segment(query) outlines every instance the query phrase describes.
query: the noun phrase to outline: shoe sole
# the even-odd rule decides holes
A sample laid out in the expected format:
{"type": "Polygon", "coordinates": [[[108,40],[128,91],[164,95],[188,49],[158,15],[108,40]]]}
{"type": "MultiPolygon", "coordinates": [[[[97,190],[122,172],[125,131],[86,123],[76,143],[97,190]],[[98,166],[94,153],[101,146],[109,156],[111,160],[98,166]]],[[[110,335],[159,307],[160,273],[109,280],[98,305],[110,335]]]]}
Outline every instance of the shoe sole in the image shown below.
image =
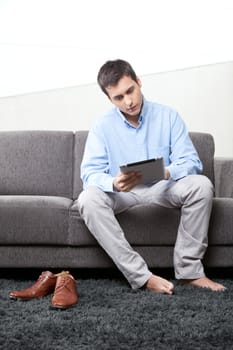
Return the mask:
{"type": "Polygon", "coordinates": [[[28,301],[33,299],[35,298],[23,298],[11,296],[9,296],[10,299],[15,301],[19,300],[20,301],[28,301]]]}
{"type": "Polygon", "coordinates": [[[50,305],[49,309],[54,310],[65,310],[76,306],[78,304],[71,304],[73,305],[66,306],[62,306],[56,305],[58,306],[50,305]]]}
{"type": "Polygon", "coordinates": [[[39,296],[33,297],[29,298],[31,297],[26,298],[20,297],[9,296],[10,299],[13,300],[18,301],[16,300],[23,301],[29,301],[35,299],[43,298],[45,296],[39,296]]]}

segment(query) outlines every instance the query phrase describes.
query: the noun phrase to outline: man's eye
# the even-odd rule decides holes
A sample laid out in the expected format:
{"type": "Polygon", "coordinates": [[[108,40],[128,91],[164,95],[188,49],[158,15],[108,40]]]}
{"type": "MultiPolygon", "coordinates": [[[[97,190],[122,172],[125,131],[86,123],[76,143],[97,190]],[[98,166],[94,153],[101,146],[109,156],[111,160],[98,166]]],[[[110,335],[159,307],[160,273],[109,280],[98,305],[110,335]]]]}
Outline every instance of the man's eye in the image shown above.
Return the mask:
{"type": "Polygon", "coordinates": [[[134,87],[130,88],[127,92],[128,95],[132,93],[133,93],[134,89],[134,87]]]}
{"type": "Polygon", "coordinates": [[[116,96],[114,99],[117,101],[121,101],[123,97],[121,96],[116,96]]]}

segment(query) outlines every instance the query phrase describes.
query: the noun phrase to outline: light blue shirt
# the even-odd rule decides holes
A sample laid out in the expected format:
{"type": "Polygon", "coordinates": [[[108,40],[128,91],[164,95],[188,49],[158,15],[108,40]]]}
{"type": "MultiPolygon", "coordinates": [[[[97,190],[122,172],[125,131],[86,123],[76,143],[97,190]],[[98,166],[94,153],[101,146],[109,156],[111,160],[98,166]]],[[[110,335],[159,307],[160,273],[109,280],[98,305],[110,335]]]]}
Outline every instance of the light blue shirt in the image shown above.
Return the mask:
{"type": "Polygon", "coordinates": [[[202,172],[202,164],[194,147],[189,136],[187,128],[184,122],[176,111],[166,106],[144,100],[139,120],[139,124],[136,128],[128,122],[118,108],[113,108],[109,113],[104,116],[90,129],[85,147],[84,155],[81,166],[81,177],[84,189],[90,186],[96,186],[107,192],[113,192],[113,182],[114,178],[120,171],[119,166],[125,164],[152,158],[163,157],[165,167],[169,170],[172,180],[177,180],[190,174],[196,174],[202,172]]]}

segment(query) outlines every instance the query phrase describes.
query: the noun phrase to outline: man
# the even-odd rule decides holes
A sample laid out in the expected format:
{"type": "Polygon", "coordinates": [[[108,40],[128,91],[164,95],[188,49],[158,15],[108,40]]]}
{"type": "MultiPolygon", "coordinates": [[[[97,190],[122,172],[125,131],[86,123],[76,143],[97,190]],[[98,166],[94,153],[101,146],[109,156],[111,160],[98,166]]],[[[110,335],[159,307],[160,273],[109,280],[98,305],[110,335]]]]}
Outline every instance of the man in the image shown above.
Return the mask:
{"type": "Polygon", "coordinates": [[[183,283],[206,288],[216,291],[225,290],[224,286],[209,279],[205,275],[201,261],[207,248],[207,235],[210,215],[212,206],[213,188],[208,178],[199,174],[202,170],[202,165],[191,141],[188,134],[187,128],[177,112],[165,106],[147,101],[141,93],[141,82],[128,62],[121,60],[107,61],[100,69],[98,76],[98,84],[113,104],[115,108],[98,121],[89,132],[81,166],[81,177],[83,182],[84,190],[80,195],[78,201],[80,213],[90,231],[127,279],[132,288],[139,288],[144,287],[157,293],[173,294],[174,286],[170,281],[152,274],[143,258],[136,252],[132,248],[125,238],[123,231],[115,217],[116,214],[138,204],[156,204],[166,207],[176,207],[181,208],[181,218],[174,250],[174,265],[176,278],[183,283]],[[119,172],[119,166],[123,164],[158,157],[163,157],[165,166],[165,179],[155,184],[141,185],[141,175],[135,171],[125,174],[119,172]]]}

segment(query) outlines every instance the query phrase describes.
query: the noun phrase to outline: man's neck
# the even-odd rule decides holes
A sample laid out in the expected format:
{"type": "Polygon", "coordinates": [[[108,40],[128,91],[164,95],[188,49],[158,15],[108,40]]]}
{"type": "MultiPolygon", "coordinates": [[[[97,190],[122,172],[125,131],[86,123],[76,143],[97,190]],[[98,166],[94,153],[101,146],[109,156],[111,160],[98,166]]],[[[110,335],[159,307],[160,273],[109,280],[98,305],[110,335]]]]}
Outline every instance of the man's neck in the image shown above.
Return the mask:
{"type": "Polygon", "coordinates": [[[123,114],[126,120],[132,125],[136,127],[139,125],[139,121],[140,115],[136,116],[131,116],[124,114],[123,114]]]}

